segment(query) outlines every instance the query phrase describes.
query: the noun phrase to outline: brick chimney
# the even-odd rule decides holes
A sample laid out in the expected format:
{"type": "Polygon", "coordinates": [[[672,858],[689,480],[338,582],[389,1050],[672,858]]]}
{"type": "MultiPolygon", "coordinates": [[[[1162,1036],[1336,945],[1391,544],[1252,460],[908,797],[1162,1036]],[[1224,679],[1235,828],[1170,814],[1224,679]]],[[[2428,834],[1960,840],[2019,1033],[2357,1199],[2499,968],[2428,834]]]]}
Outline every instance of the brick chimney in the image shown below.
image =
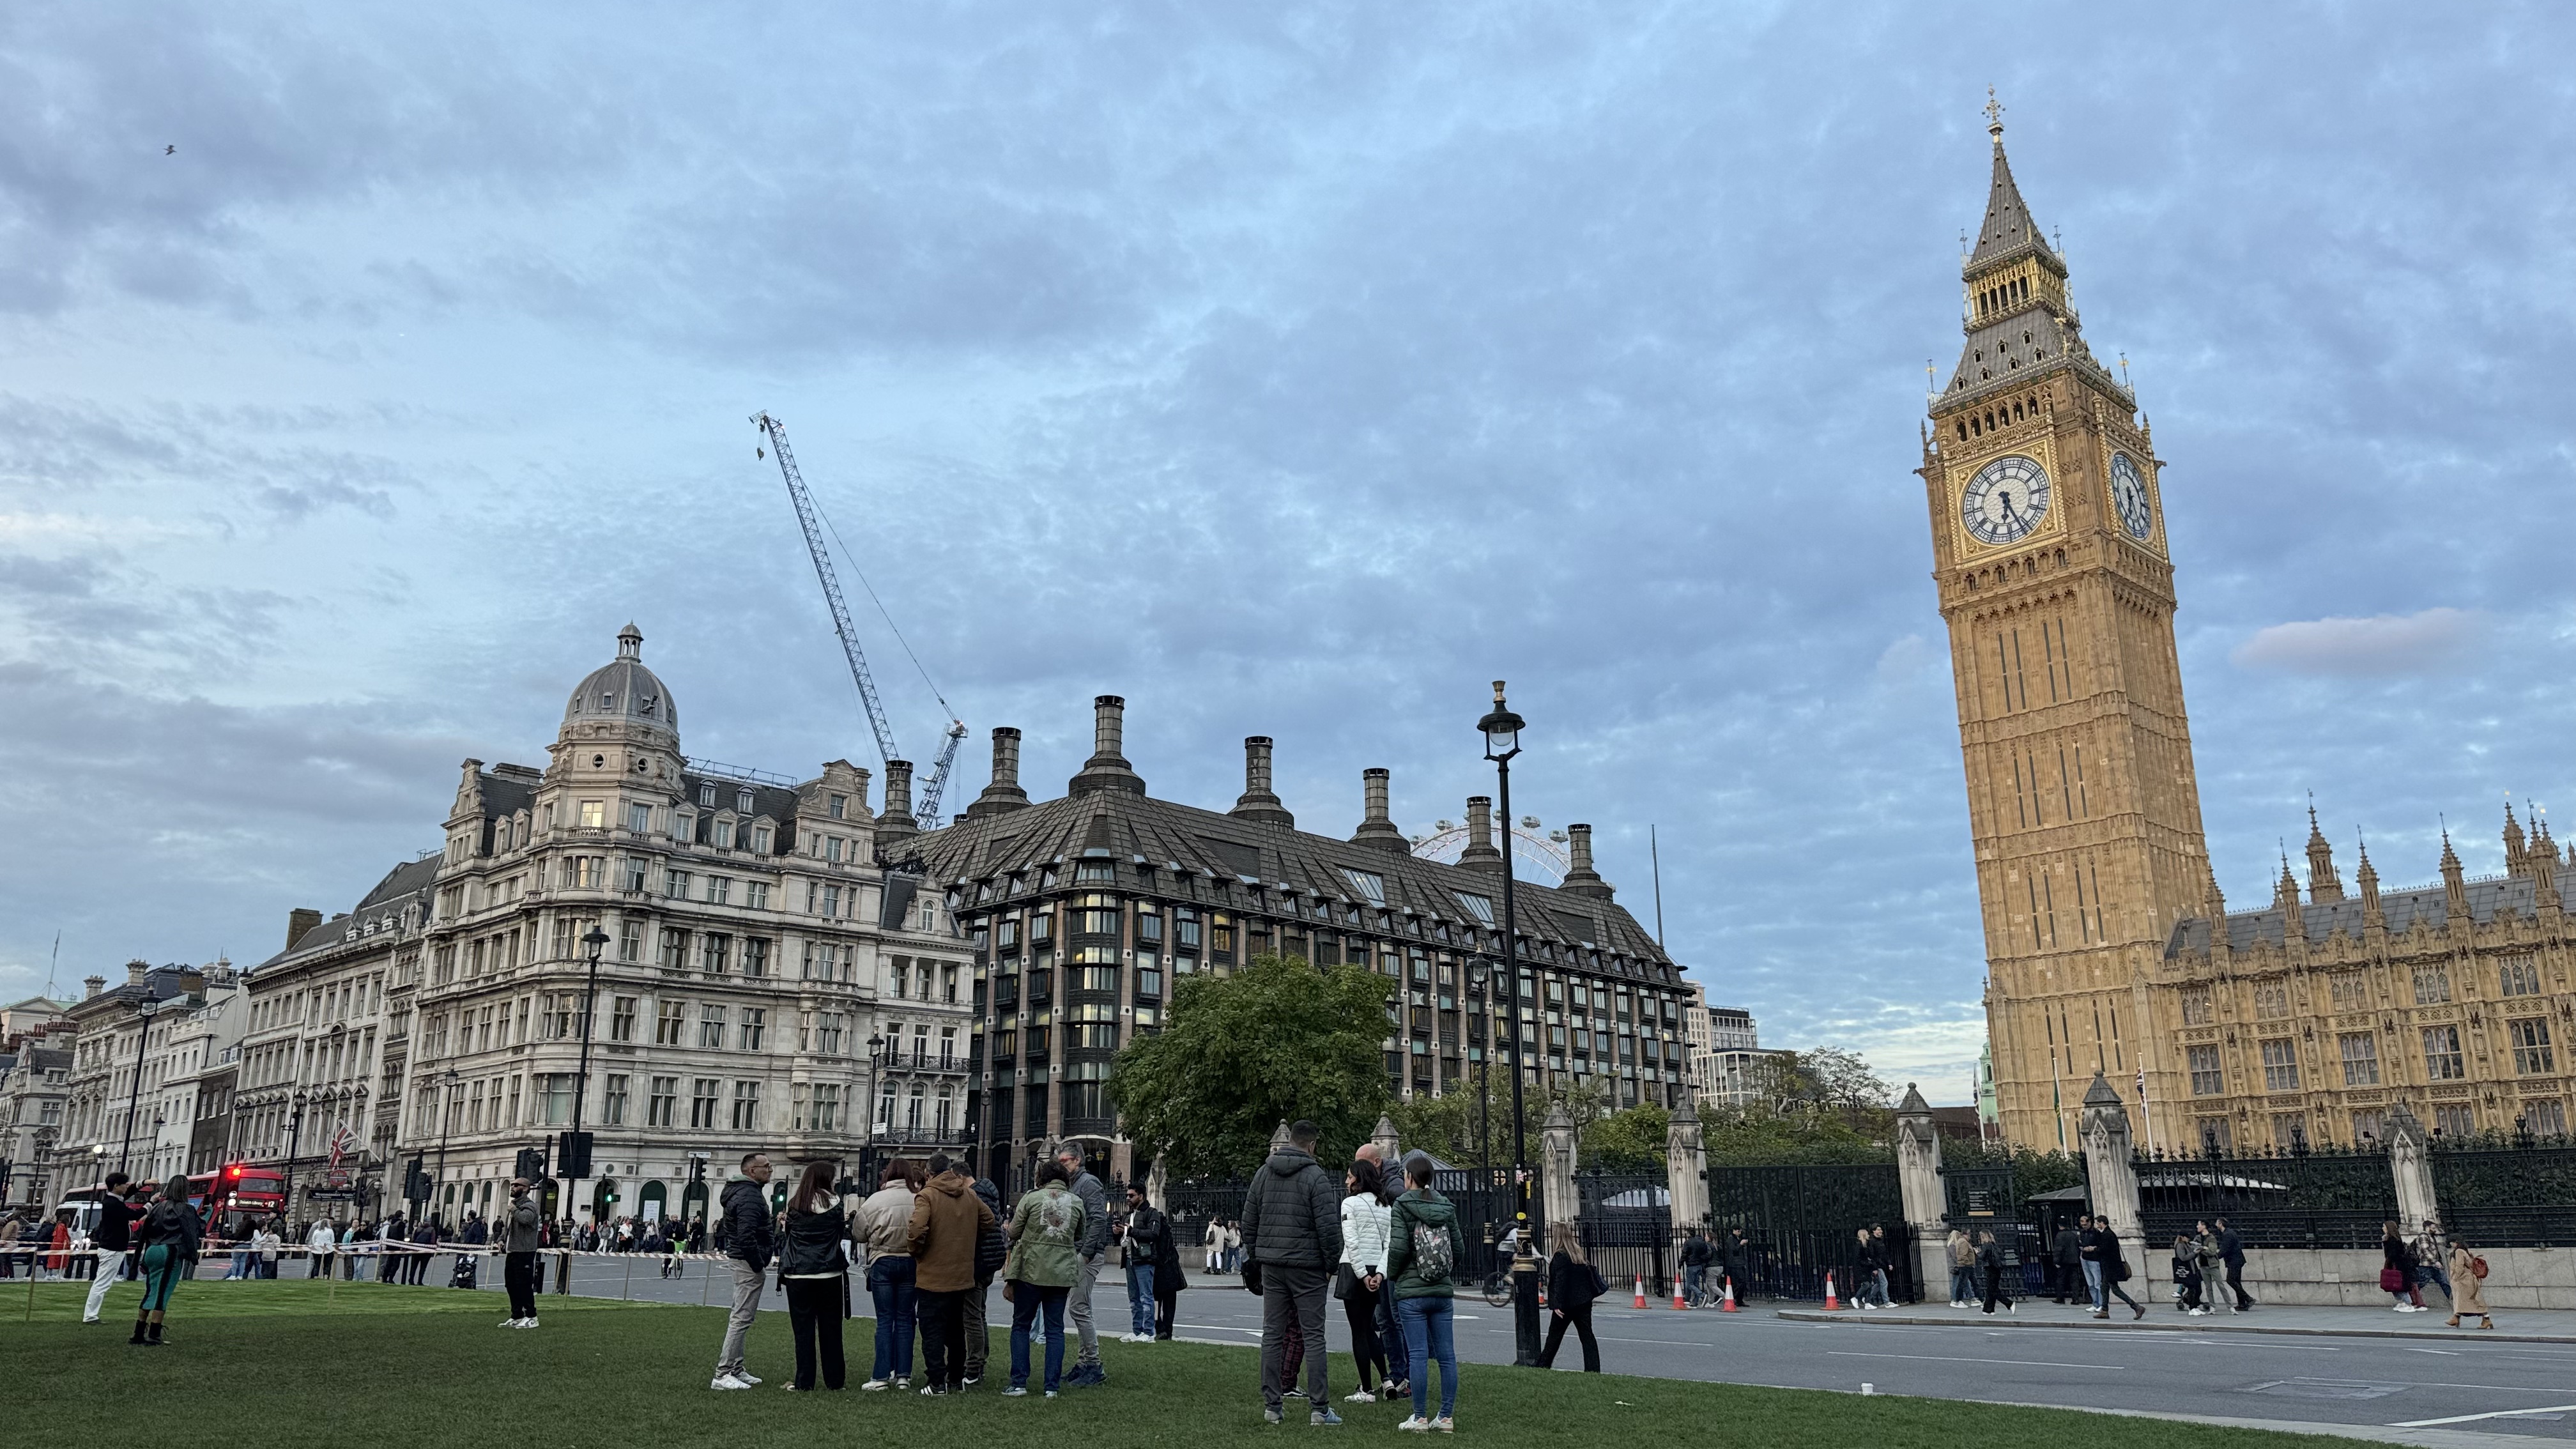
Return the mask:
{"type": "Polygon", "coordinates": [[[1022,731],[1011,727],[997,727],[992,732],[992,781],[966,811],[966,818],[977,819],[1027,807],[1031,802],[1019,782],[1019,771],[1022,731]]]}
{"type": "Polygon", "coordinates": [[[1123,754],[1123,697],[1102,694],[1095,698],[1095,750],[1081,771],[1068,781],[1068,795],[1115,791],[1143,795],[1146,787],[1123,754]]]}
{"type": "Polygon", "coordinates": [[[1402,831],[1391,822],[1389,811],[1390,771],[1384,768],[1370,768],[1363,771],[1364,795],[1364,819],[1350,842],[1397,854],[1408,854],[1411,846],[1402,831]]]}
{"type": "Polygon", "coordinates": [[[310,908],[295,908],[290,910],[286,936],[285,949],[292,950],[305,935],[321,923],[322,915],[318,910],[310,908]]]}
{"type": "Polygon", "coordinates": [[[106,983],[106,978],[102,975],[92,975],[84,979],[86,989],[84,998],[93,998],[102,993],[106,983]]]}
{"type": "Polygon", "coordinates": [[[1273,740],[1265,735],[1245,738],[1245,790],[1229,813],[1234,817],[1293,828],[1294,818],[1272,790],[1272,762],[1273,740]]]}
{"type": "Polygon", "coordinates": [[[1491,797],[1476,796],[1468,798],[1468,841],[1458,863],[1462,866],[1499,875],[1503,869],[1503,857],[1494,844],[1491,797]]]}

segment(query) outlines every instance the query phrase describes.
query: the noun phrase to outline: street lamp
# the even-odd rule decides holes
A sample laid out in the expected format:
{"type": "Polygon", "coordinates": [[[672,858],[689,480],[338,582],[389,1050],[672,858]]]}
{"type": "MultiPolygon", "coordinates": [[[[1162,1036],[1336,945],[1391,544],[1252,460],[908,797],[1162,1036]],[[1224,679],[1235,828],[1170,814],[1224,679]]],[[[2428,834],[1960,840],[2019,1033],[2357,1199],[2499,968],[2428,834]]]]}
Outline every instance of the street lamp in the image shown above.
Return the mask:
{"type": "MultiPolygon", "coordinates": [[[[449,1135],[452,1124],[453,1110],[452,1098],[460,1079],[460,1072],[451,1066],[443,1072],[439,1107],[441,1136],[437,1185],[442,1192],[445,1184],[444,1177],[449,1135]]],[[[437,1202],[433,1199],[432,1216],[437,1217],[437,1202]]]]}
{"type": "Polygon", "coordinates": [[[872,1190],[877,1136],[876,1093],[877,1075],[886,1041],[881,1033],[873,1032],[867,1042],[869,1068],[865,1100],[862,1104],[867,1126],[861,1157],[860,1183],[863,1192],[872,1190]]]}
{"type": "Polygon", "coordinates": [[[1513,1118],[1517,1248],[1513,1265],[1516,1332],[1516,1366],[1536,1366],[1539,1352],[1538,1269],[1533,1249],[1528,1206],[1529,1182],[1525,1152],[1523,1065],[1517,985],[1516,917],[1511,833],[1513,816],[1509,791],[1509,764],[1521,751],[1519,736],[1525,722],[1507,707],[1504,680],[1494,680],[1494,707],[1477,724],[1485,743],[1485,757],[1497,766],[1499,803],[1503,825],[1503,969],[1509,1006],[1513,1118]]]}
{"type": "Polygon", "coordinates": [[[148,1046],[149,1026],[160,1005],[156,1000],[147,997],[135,1007],[139,1027],[137,1055],[128,1112],[125,1116],[124,1133],[119,1152],[119,1172],[130,1172],[129,1157],[133,1125],[139,1110],[139,1095],[148,1046]]]}
{"type": "MultiPolygon", "coordinates": [[[[594,919],[589,930],[580,939],[587,951],[588,972],[582,1016],[579,1067],[575,1086],[570,1141],[577,1143],[581,1141],[592,1038],[592,1018],[595,1010],[596,982],[603,951],[611,939],[594,919]]],[[[567,1205],[574,1200],[577,1178],[567,1171],[565,1189],[567,1205]]],[[[589,1153],[582,1150],[577,1161],[568,1164],[587,1170],[589,1153]]],[[[568,1205],[565,1211],[567,1218],[572,1214],[568,1205]]]]}
{"type": "Polygon", "coordinates": [[[307,1090],[298,1085],[293,1091],[291,1097],[290,1139],[282,1186],[286,1201],[285,1206],[291,1216],[293,1210],[293,1175],[300,1142],[300,1126],[305,1107],[310,1098],[307,1090]]]}
{"type": "Polygon", "coordinates": [[[1487,990],[1492,968],[1487,959],[1480,956],[1472,960],[1469,967],[1469,981],[1472,994],[1486,1006],[1488,1026],[1481,1043],[1482,1069],[1478,1074],[1478,1095],[1479,1167],[1489,1170],[1491,1166],[1490,1121],[1490,1072],[1492,1064],[1492,1033],[1490,1027],[1491,997],[1487,990]]]}

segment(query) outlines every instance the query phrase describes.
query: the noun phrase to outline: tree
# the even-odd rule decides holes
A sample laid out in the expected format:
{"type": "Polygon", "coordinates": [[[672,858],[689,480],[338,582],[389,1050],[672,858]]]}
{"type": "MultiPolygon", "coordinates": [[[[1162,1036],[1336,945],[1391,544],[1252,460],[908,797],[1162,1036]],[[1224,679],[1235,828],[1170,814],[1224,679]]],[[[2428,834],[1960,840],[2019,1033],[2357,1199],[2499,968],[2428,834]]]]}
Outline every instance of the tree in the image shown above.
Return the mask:
{"type": "Polygon", "coordinates": [[[1757,1061],[1752,1072],[1758,1106],[1774,1116],[1816,1118],[1831,1113],[1853,1131],[1877,1137],[1885,1137],[1892,1088],[1874,1074],[1860,1055],[1844,1049],[1824,1047],[1807,1050],[1769,1053],[1757,1061]]]}
{"type": "Polygon", "coordinates": [[[1313,1119],[1322,1130],[1326,1160],[1334,1160],[1368,1138],[1387,1100],[1380,1045],[1387,1032],[1384,979],[1362,967],[1314,968],[1301,959],[1262,955],[1231,975],[1203,973],[1180,977],[1163,1032],[1139,1036],[1119,1053],[1106,1088],[1140,1157],[1158,1158],[1172,1177],[1241,1177],[1266,1159],[1273,1134],[1281,1120],[1313,1119]]]}
{"type": "Polygon", "coordinates": [[[1638,1105],[1600,1117],[1579,1139],[1579,1164],[1582,1168],[1618,1172],[1641,1172],[1660,1169],[1665,1163],[1671,1113],[1659,1104],[1644,1101],[1638,1105]]]}

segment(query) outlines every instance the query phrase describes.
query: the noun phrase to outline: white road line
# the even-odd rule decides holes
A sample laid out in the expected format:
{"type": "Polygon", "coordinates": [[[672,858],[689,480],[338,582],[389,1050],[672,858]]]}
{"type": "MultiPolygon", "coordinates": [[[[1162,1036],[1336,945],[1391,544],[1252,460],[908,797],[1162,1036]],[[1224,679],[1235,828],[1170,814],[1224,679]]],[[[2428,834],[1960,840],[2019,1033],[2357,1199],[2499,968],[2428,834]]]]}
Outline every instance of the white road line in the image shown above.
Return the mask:
{"type": "Polygon", "coordinates": [[[2110,1371],[2126,1371],[2126,1366],[1952,1356],[1939,1356],[1843,1351],[1828,1351],[1828,1356],[1862,1357],[1932,1361],[1981,1363],[2007,1365],[2060,1367],[2094,1369],[2110,1371]]]}
{"type": "Polygon", "coordinates": [[[2463,1351],[2445,1350],[2401,1346],[2400,1351],[2431,1355],[2450,1356],[2462,1356],[2463,1351]]]}
{"type": "Polygon", "coordinates": [[[2517,1410],[2497,1411],[2414,1421],[2392,1423],[2388,1427],[2411,1428],[2435,1427],[2469,1422],[2543,1414],[2576,1411],[2576,1404],[2517,1410]]]}

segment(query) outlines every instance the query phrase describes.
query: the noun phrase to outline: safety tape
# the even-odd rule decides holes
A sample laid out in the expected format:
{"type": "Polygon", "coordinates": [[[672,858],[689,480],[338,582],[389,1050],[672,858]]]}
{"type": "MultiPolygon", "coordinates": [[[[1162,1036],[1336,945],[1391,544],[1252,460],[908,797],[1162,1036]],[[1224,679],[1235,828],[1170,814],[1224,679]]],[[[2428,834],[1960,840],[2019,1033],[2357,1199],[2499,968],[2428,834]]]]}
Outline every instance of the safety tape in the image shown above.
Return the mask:
{"type": "MultiPolygon", "coordinates": [[[[233,1254],[275,1252],[278,1261],[323,1257],[467,1256],[497,1258],[507,1256],[507,1249],[489,1244],[425,1245],[393,1242],[352,1244],[319,1251],[304,1245],[282,1243],[273,1249],[262,1249],[245,1240],[200,1240],[200,1259],[233,1254]]],[[[625,1261],[650,1260],[723,1263],[737,1260],[723,1253],[671,1253],[665,1250],[613,1252],[554,1247],[531,1250],[542,1256],[625,1261]]],[[[81,1258],[125,1257],[135,1251],[91,1247],[15,1246],[0,1244],[0,1257],[81,1258]]]]}

